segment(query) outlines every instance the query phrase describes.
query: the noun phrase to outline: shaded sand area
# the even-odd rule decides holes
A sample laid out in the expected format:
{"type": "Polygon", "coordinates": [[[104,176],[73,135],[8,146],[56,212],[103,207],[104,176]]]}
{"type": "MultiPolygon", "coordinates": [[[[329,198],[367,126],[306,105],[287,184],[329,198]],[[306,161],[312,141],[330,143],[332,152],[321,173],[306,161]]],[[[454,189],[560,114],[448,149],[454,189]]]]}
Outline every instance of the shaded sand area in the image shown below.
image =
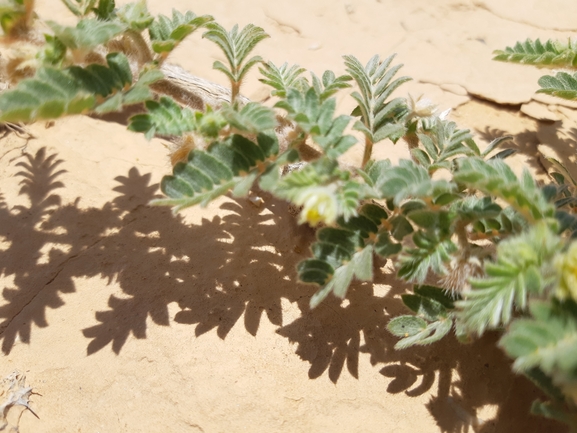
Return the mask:
{"type": "MultiPolygon", "coordinates": [[[[352,432],[430,433],[564,431],[559,425],[527,415],[531,401],[540,395],[526,379],[513,375],[506,357],[495,346],[495,334],[463,347],[450,337],[433,346],[394,351],[395,339],[384,329],[389,319],[405,311],[398,297],[408,287],[394,278],[388,263],[373,284],[354,284],[343,304],[331,298],[312,313],[306,306],[315,288],[296,283],[295,264],[306,256],[311,231],[297,226],[285,203],[266,197],[262,209],[245,200],[226,199],[173,216],[169,209],[146,206],[159,193],[158,182],[171,169],[164,141],[127,132],[123,125],[87,117],[76,117],[28,126],[35,139],[7,131],[0,140],[0,378],[16,370],[27,376],[20,386],[33,388],[29,406],[39,417],[17,405],[9,411],[8,421],[23,433],[56,432],[352,432]]],[[[364,62],[374,55],[397,53],[396,61],[406,65],[401,72],[416,79],[401,88],[401,94],[424,95],[444,109],[453,108],[451,119],[473,131],[481,144],[508,133],[514,136],[514,169],[528,167],[544,179],[545,156],[555,155],[574,171],[577,116],[573,105],[536,95],[537,80],[544,72],[532,68],[493,62],[491,52],[526,38],[569,38],[576,27],[577,5],[569,0],[404,1],[350,0],[235,1],[148,0],[151,11],[169,14],[172,8],[211,14],[225,27],[252,22],[272,35],[258,46],[257,53],[277,64],[297,63],[319,74],[328,68],[343,74],[342,54],[353,54],[364,62]]],[[[170,60],[203,77],[225,85],[224,76],[212,70],[212,62],[222,56],[199,32],[180,47],[170,60]]],[[[269,93],[254,72],[241,91],[253,100],[264,100],[269,93]]],[[[68,14],[57,0],[38,1],[41,17],[61,19],[68,14]]],[[[408,156],[404,144],[381,143],[376,154],[396,160],[408,156]]],[[[342,93],[338,110],[347,114],[353,103],[342,93]]],[[[360,163],[361,149],[353,149],[347,156],[349,163],[360,163]]]]}

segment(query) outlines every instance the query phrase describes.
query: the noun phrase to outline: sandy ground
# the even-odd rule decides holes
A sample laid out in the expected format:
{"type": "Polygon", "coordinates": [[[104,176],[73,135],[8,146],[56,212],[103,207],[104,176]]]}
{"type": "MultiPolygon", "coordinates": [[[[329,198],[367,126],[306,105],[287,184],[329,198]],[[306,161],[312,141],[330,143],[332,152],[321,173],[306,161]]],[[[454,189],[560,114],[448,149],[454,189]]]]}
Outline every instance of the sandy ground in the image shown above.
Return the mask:
{"type": "MultiPolygon", "coordinates": [[[[448,432],[562,432],[562,427],[528,415],[530,402],[540,395],[528,381],[511,373],[509,362],[495,345],[494,334],[465,347],[448,338],[434,346],[397,352],[385,326],[390,318],[405,311],[397,296],[408,288],[393,278],[388,267],[374,284],[354,284],[345,303],[330,299],[313,312],[306,307],[314,288],[296,283],[294,265],[306,256],[310,232],[297,227],[285,204],[267,197],[260,210],[245,200],[226,199],[173,216],[168,209],[147,207],[149,200],[159,193],[158,182],[170,169],[164,143],[127,132],[123,125],[85,117],[64,118],[50,127],[41,123],[28,126],[36,138],[30,140],[8,132],[0,140],[0,378],[20,370],[32,392],[29,411],[14,406],[7,415],[11,426],[23,433],[52,432],[448,432]]],[[[482,143],[507,133],[515,136],[515,170],[527,167],[543,177],[544,155],[556,155],[573,170],[577,132],[574,107],[534,95],[541,70],[491,61],[491,52],[526,38],[568,38],[575,29],[576,2],[565,0],[407,1],[377,0],[253,0],[241,1],[151,0],[149,9],[167,14],[174,8],[212,14],[226,27],[253,22],[272,35],[256,49],[267,60],[300,64],[320,75],[327,68],[343,74],[342,55],[353,54],[365,62],[374,54],[385,56],[395,52],[405,74],[416,78],[401,91],[425,95],[444,108],[453,108],[451,119],[471,129],[482,143]]],[[[170,59],[198,75],[226,85],[224,78],[210,68],[220,54],[198,34],[186,41],[170,59]]],[[[45,18],[70,17],[57,0],[39,0],[39,14],[45,18]]],[[[268,94],[254,73],[242,90],[247,97],[262,101],[268,94]]],[[[382,144],[376,152],[396,160],[407,155],[403,145],[382,144]]],[[[353,104],[343,96],[338,100],[341,112],[349,111],[353,104]]],[[[350,163],[359,162],[360,148],[347,154],[350,163]]]]}

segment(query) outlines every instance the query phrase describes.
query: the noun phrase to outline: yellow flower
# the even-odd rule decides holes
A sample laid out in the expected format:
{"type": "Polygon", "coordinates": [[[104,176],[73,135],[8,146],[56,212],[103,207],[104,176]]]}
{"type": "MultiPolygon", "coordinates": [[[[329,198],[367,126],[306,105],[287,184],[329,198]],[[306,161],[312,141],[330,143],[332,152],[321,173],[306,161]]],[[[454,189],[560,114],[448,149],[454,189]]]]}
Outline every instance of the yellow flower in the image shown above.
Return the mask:
{"type": "Polygon", "coordinates": [[[330,187],[313,187],[306,190],[295,199],[295,204],[303,207],[300,213],[299,223],[307,222],[314,227],[320,223],[331,224],[335,222],[338,215],[338,202],[332,188],[330,187]]]}
{"type": "Polygon", "coordinates": [[[566,298],[570,297],[577,300],[577,242],[573,242],[567,251],[567,252],[557,257],[555,264],[560,275],[560,280],[557,295],[561,298],[566,298]]]}

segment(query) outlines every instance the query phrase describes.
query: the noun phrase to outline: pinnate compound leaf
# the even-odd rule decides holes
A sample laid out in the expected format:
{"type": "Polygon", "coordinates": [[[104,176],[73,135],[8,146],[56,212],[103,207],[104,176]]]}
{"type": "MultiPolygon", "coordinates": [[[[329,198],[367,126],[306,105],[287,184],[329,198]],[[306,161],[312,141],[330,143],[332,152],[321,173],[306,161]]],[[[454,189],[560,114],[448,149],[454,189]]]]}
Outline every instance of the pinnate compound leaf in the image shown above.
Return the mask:
{"type": "Polygon", "coordinates": [[[395,349],[404,349],[416,345],[425,345],[433,343],[440,340],[451,330],[453,322],[451,319],[444,319],[430,323],[428,323],[424,320],[414,316],[400,316],[391,320],[387,326],[388,330],[395,335],[403,338],[395,345],[395,349]]]}
{"type": "Polygon", "coordinates": [[[76,27],[70,27],[64,26],[52,21],[47,21],[47,23],[53,31],[56,37],[67,47],[71,49],[90,49],[107,42],[125,30],[126,26],[121,23],[113,21],[103,21],[96,19],[90,19],[86,18],[79,21],[76,27]]]}
{"type": "Polygon", "coordinates": [[[118,9],[116,13],[117,17],[130,29],[139,32],[143,31],[150,26],[154,19],[154,18],[149,12],[146,5],[146,0],[139,0],[135,2],[127,4],[118,9]]]}
{"type": "MultiPolygon", "coordinates": [[[[220,196],[232,191],[236,195],[243,195],[251,188],[259,173],[256,167],[257,161],[249,156],[245,157],[244,147],[249,140],[241,136],[233,135],[223,141],[218,141],[212,144],[207,151],[194,150],[189,153],[187,162],[180,162],[175,165],[171,176],[165,176],[161,183],[161,190],[169,198],[154,200],[151,204],[173,206],[175,212],[190,206],[198,204],[205,205],[220,196]]],[[[258,145],[251,142],[258,150],[258,145]]]]}
{"type": "Polygon", "coordinates": [[[328,70],[323,73],[322,80],[318,78],[314,73],[312,76],[313,86],[320,99],[321,103],[329,98],[340,90],[351,86],[348,82],[353,79],[348,75],[344,75],[337,77],[332,71],[328,70]]]}
{"type": "Polygon", "coordinates": [[[448,121],[435,117],[431,129],[418,134],[418,136],[426,154],[430,160],[430,164],[424,164],[426,168],[431,164],[439,164],[449,160],[457,156],[479,156],[480,152],[476,145],[472,145],[472,136],[469,130],[462,130],[458,129],[456,123],[448,121]]]}
{"type": "Polygon", "coordinates": [[[151,138],[156,134],[167,136],[179,136],[187,132],[195,130],[196,124],[194,113],[188,108],[183,108],[171,98],[163,95],[158,101],[150,100],[146,102],[147,113],[139,114],[131,117],[129,121],[128,129],[137,132],[141,132],[145,134],[147,138],[151,138]]]}
{"type": "Polygon", "coordinates": [[[402,84],[410,80],[409,76],[392,79],[403,65],[399,65],[389,68],[394,56],[390,56],[382,61],[376,56],[370,59],[365,67],[353,56],[344,56],[346,69],[358,85],[360,92],[353,92],[352,96],[359,105],[354,114],[359,113],[361,120],[355,125],[355,129],[361,131],[372,144],[386,138],[391,138],[394,142],[404,134],[404,126],[398,121],[409,112],[405,100],[400,98],[388,101],[393,91],[402,84]]]}
{"type": "Polygon", "coordinates": [[[211,22],[204,26],[209,30],[204,33],[203,37],[209,39],[220,47],[228,61],[229,69],[220,62],[215,62],[214,67],[223,72],[235,83],[240,83],[248,71],[250,66],[253,66],[261,60],[258,56],[250,59],[246,60],[247,57],[257,44],[268,36],[262,28],[249,24],[239,32],[237,24],[228,33],[219,23],[211,22]]]}
{"type": "Polygon", "coordinates": [[[108,21],[112,19],[114,14],[115,6],[115,0],[99,0],[97,7],[92,9],[96,15],[98,19],[104,21],[108,21]]]}
{"type": "Polygon", "coordinates": [[[257,133],[260,131],[264,131],[273,129],[277,126],[276,115],[272,109],[255,102],[250,102],[242,107],[239,111],[229,105],[225,105],[220,112],[230,125],[241,131],[249,133],[257,133]]]}
{"type": "Polygon", "coordinates": [[[515,370],[523,372],[538,368],[552,379],[554,384],[561,388],[568,396],[575,398],[575,387],[577,383],[577,304],[572,300],[562,302],[555,300],[551,301],[536,301],[531,304],[530,309],[532,317],[515,320],[499,343],[509,355],[515,359],[513,366],[515,370]]]}
{"type": "Polygon", "coordinates": [[[432,232],[426,232],[418,231],[413,236],[413,240],[418,248],[408,248],[399,256],[399,266],[398,276],[409,281],[413,281],[419,283],[423,283],[431,271],[437,275],[445,275],[447,271],[446,264],[457,250],[457,246],[449,239],[441,240],[432,232]]]}
{"type": "MultiPolygon", "coordinates": [[[[116,93],[131,84],[132,77],[127,59],[122,53],[112,53],[107,56],[108,67],[101,65],[92,64],[85,68],[74,66],[61,70],[48,67],[43,67],[38,70],[34,77],[20,81],[16,87],[0,94],[0,120],[5,121],[30,121],[38,119],[54,119],[63,115],[78,114],[94,109],[97,102],[95,96],[107,97],[116,93]]],[[[118,97],[108,102],[104,109],[116,108],[118,97]]]]}
{"type": "Polygon", "coordinates": [[[263,67],[259,69],[264,78],[258,79],[263,83],[272,87],[274,90],[271,92],[272,96],[277,96],[281,98],[286,98],[288,89],[293,88],[300,91],[308,84],[306,79],[301,75],[307,70],[297,65],[293,65],[289,68],[287,63],[285,63],[279,67],[278,67],[269,61],[263,67]]]}
{"type": "Polygon", "coordinates": [[[459,167],[453,178],[454,181],[479,190],[487,194],[501,198],[509,203],[530,222],[545,218],[554,218],[555,207],[548,202],[528,170],[524,170],[522,177],[518,179],[510,167],[500,159],[485,161],[479,158],[472,157],[460,159],[458,163],[459,167]]]}
{"type": "Polygon", "coordinates": [[[368,281],[372,279],[372,268],[373,248],[369,245],[360,251],[353,254],[351,260],[337,268],[332,277],[325,286],[320,289],[311,297],[310,304],[310,308],[312,309],[319,305],[330,293],[341,299],[345,297],[348,289],[354,277],[362,281],[368,281]]]}
{"type": "Polygon", "coordinates": [[[472,332],[480,335],[487,329],[493,329],[507,324],[511,321],[515,309],[520,310],[526,310],[529,294],[540,295],[552,282],[550,267],[552,258],[561,247],[561,241],[557,234],[549,227],[546,221],[540,221],[528,231],[518,236],[507,239],[498,244],[495,262],[485,262],[485,278],[474,278],[470,280],[472,288],[463,299],[455,304],[462,310],[459,314],[460,319],[466,328],[472,332]]]}
{"type": "Polygon", "coordinates": [[[370,166],[369,173],[375,184],[375,188],[379,190],[381,194],[381,198],[393,199],[395,205],[399,205],[404,200],[408,198],[429,197],[435,198],[447,193],[453,192],[457,187],[454,183],[444,180],[432,180],[428,171],[423,167],[410,160],[401,160],[398,166],[391,167],[388,163],[370,166]]]}
{"type": "Polygon", "coordinates": [[[173,8],[172,19],[163,15],[159,15],[151,24],[149,28],[150,39],[151,39],[153,51],[157,53],[167,53],[173,50],[183,39],[208,23],[214,21],[213,17],[209,15],[197,16],[192,12],[188,11],[184,14],[174,9],[173,8]]]}
{"type": "MultiPolygon", "coordinates": [[[[538,82],[541,87],[536,93],[543,93],[569,100],[573,100],[577,99],[577,73],[572,74],[565,72],[559,72],[554,76],[546,75],[541,77],[538,82]]],[[[575,54],[577,57],[577,52],[575,54]]],[[[577,67],[576,63],[575,67],[577,67]]]]}
{"type": "Polygon", "coordinates": [[[543,43],[540,39],[533,40],[528,39],[523,42],[518,42],[512,47],[508,47],[504,50],[498,50],[494,51],[494,60],[516,63],[557,68],[565,67],[574,68],[577,66],[577,48],[571,40],[568,44],[563,44],[559,42],[548,40],[543,43]]]}

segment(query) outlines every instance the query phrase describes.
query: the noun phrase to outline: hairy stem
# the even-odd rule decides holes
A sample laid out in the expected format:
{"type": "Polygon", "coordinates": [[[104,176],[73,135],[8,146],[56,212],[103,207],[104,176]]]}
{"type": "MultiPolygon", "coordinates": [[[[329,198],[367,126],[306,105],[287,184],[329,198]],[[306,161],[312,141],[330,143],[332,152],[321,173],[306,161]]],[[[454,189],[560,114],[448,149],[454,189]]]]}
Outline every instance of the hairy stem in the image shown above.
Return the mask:
{"type": "Polygon", "coordinates": [[[372,140],[367,137],[365,137],[365,144],[363,158],[361,166],[363,169],[371,158],[372,154],[373,144],[372,140]]]}
{"type": "Polygon", "coordinates": [[[236,100],[240,92],[240,82],[231,82],[231,106],[235,107],[236,100]]]}
{"type": "Polygon", "coordinates": [[[127,30],[126,34],[134,46],[136,50],[136,56],[138,60],[139,66],[141,66],[147,63],[152,61],[153,57],[151,52],[149,46],[143,37],[141,33],[133,30],[127,30]]]}

